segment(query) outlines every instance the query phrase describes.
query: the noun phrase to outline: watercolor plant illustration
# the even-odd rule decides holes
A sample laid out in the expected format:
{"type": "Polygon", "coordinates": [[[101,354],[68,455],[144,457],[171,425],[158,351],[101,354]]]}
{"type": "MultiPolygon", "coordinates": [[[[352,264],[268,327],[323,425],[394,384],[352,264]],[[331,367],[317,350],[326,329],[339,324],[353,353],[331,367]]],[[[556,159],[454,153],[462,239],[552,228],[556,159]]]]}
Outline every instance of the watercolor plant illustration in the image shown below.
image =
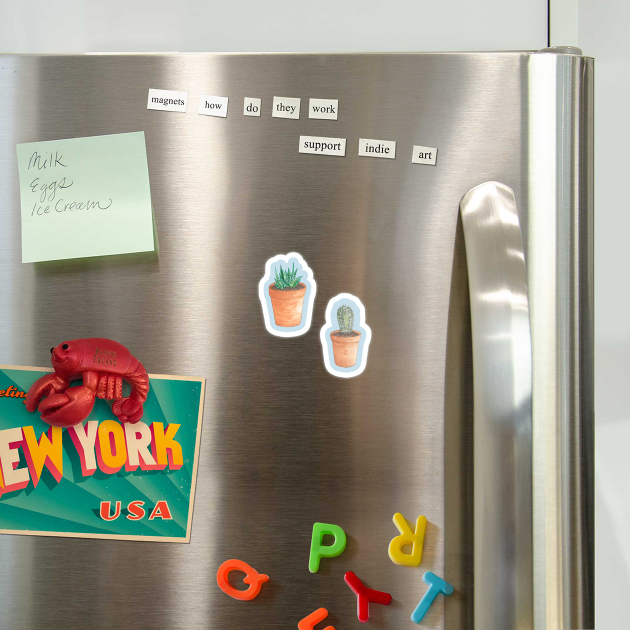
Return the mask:
{"type": "Polygon", "coordinates": [[[277,336],[290,337],[304,334],[311,327],[312,311],[316,290],[316,284],[312,272],[300,254],[292,252],[288,254],[275,256],[267,261],[264,275],[259,284],[259,293],[266,327],[269,332],[277,336]]]}
{"type": "Polygon", "coordinates": [[[290,271],[287,267],[286,272],[280,264],[275,270],[275,282],[269,286],[269,294],[271,299],[275,323],[279,326],[284,327],[291,327],[298,326],[301,322],[304,298],[306,291],[306,285],[300,282],[302,276],[297,276],[298,271],[294,262],[290,271]]]}
{"type": "Polygon", "coordinates": [[[353,330],[354,318],[354,313],[351,307],[347,305],[341,305],[337,311],[337,318],[339,329],[330,333],[333,348],[334,362],[337,366],[344,367],[353,367],[356,363],[361,332],[353,330]]]}
{"type": "Polygon", "coordinates": [[[365,320],[365,308],[359,299],[353,295],[344,293],[336,296],[329,301],[326,311],[326,323],[320,331],[320,338],[322,343],[326,368],[331,374],[344,378],[354,377],[362,373],[366,367],[368,351],[371,338],[371,330],[365,320]],[[333,315],[336,319],[336,327],[334,323],[333,315]]]}

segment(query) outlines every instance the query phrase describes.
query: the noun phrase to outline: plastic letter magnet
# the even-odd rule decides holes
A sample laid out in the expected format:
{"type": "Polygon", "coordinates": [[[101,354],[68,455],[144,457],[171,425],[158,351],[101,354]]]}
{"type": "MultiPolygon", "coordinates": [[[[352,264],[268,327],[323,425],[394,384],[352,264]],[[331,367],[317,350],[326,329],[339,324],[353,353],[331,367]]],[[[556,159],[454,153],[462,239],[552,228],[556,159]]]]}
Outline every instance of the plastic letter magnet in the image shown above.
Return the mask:
{"type": "MultiPolygon", "coordinates": [[[[298,623],[298,630],[314,630],[314,626],[325,619],[328,615],[328,611],[324,608],[320,608],[303,619],[298,623]]],[[[335,630],[334,626],[328,626],[323,630],[335,630]]]]}
{"type": "Polygon", "coordinates": [[[344,577],[346,583],[357,597],[357,613],[359,621],[363,623],[369,621],[369,602],[385,605],[389,605],[392,600],[392,596],[388,593],[367,588],[353,572],[347,572],[344,577]]]}
{"type": "Polygon", "coordinates": [[[431,572],[426,572],[423,576],[423,581],[430,586],[411,616],[411,620],[415,623],[420,623],[438,594],[442,593],[446,596],[450,596],[454,592],[454,588],[451,584],[440,578],[431,572]]]}
{"type": "Polygon", "coordinates": [[[388,551],[390,558],[395,564],[416,567],[421,563],[424,537],[426,528],[427,520],[425,516],[419,516],[416,523],[415,534],[410,528],[402,514],[396,513],[393,518],[393,522],[401,533],[393,539],[390,543],[388,551]],[[412,545],[412,550],[411,554],[404,553],[402,550],[405,545],[412,545]]]}
{"type": "Polygon", "coordinates": [[[325,557],[329,558],[336,557],[342,554],[346,546],[346,536],[344,530],[340,527],[334,524],[314,523],[313,527],[311,547],[309,561],[309,571],[314,574],[318,571],[321,558],[325,557]],[[335,538],[333,544],[325,547],[322,543],[324,535],[331,535],[335,538]]]}
{"type": "Polygon", "coordinates": [[[222,591],[234,599],[245,601],[250,601],[257,597],[260,592],[263,583],[268,581],[269,577],[264,574],[260,574],[248,564],[235,558],[224,562],[219,568],[217,574],[217,582],[222,591]],[[244,583],[251,586],[246,590],[238,590],[231,586],[229,582],[228,576],[231,571],[240,571],[245,573],[244,583]]]}

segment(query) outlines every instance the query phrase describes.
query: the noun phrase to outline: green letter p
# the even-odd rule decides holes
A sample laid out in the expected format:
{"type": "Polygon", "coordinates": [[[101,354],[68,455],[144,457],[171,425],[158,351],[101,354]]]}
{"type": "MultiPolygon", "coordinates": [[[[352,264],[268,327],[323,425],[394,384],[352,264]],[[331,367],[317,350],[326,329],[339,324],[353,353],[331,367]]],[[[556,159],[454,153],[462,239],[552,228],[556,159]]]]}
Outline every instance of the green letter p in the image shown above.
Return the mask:
{"type": "Polygon", "coordinates": [[[313,528],[312,538],[309,562],[309,571],[314,574],[318,571],[321,558],[324,557],[332,558],[341,555],[345,549],[346,545],[346,536],[344,530],[340,527],[334,524],[314,523],[313,528]],[[322,543],[324,535],[331,535],[335,538],[333,544],[325,547],[322,543]]]}

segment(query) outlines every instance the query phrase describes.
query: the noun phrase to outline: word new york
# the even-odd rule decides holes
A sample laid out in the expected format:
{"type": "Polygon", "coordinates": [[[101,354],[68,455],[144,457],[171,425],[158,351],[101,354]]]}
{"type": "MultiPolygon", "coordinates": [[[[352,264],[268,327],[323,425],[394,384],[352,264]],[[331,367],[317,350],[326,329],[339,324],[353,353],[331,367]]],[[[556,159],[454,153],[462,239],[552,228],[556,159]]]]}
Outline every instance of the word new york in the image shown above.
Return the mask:
{"type": "MultiPolygon", "coordinates": [[[[160,422],[153,422],[150,427],[142,422],[121,424],[113,419],[100,422],[92,421],[66,429],[79,456],[83,477],[92,476],[98,469],[107,474],[115,474],[124,467],[126,471],[134,471],[139,467],[142,471],[159,470],[178,470],[184,465],[181,445],[174,439],[181,424],[164,424],[160,422]]],[[[44,468],[48,469],[58,484],[63,476],[63,428],[52,426],[37,439],[32,425],[0,430],[0,495],[25,488],[31,481],[34,487],[38,485],[44,468]],[[20,449],[24,455],[27,467],[18,467],[20,460],[20,449]]]]}

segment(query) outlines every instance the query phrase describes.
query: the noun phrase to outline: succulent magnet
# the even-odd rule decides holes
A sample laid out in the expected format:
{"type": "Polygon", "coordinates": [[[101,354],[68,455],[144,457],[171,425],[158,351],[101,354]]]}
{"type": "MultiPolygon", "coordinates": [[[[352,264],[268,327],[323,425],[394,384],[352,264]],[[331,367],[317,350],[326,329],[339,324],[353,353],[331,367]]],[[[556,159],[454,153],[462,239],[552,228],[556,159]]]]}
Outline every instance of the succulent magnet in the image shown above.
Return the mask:
{"type": "Polygon", "coordinates": [[[300,254],[293,252],[283,255],[277,255],[267,261],[265,267],[265,274],[259,284],[259,294],[266,328],[271,334],[281,337],[292,337],[302,335],[310,329],[312,318],[312,313],[316,290],[316,284],[312,271],[300,254]]]}
{"type": "Polygon", "coordinates": [[[326,307],[326,323],[320,331],[320,339],[322,344],[325,364],[328,371],[335,376],[346,378],[357,376],[363,372],[367,363],[368,351],[371,338],[371,330],[366,321],[365,309],[359,298],[350,294],[342,293],[331,299],[326,307]]]}

